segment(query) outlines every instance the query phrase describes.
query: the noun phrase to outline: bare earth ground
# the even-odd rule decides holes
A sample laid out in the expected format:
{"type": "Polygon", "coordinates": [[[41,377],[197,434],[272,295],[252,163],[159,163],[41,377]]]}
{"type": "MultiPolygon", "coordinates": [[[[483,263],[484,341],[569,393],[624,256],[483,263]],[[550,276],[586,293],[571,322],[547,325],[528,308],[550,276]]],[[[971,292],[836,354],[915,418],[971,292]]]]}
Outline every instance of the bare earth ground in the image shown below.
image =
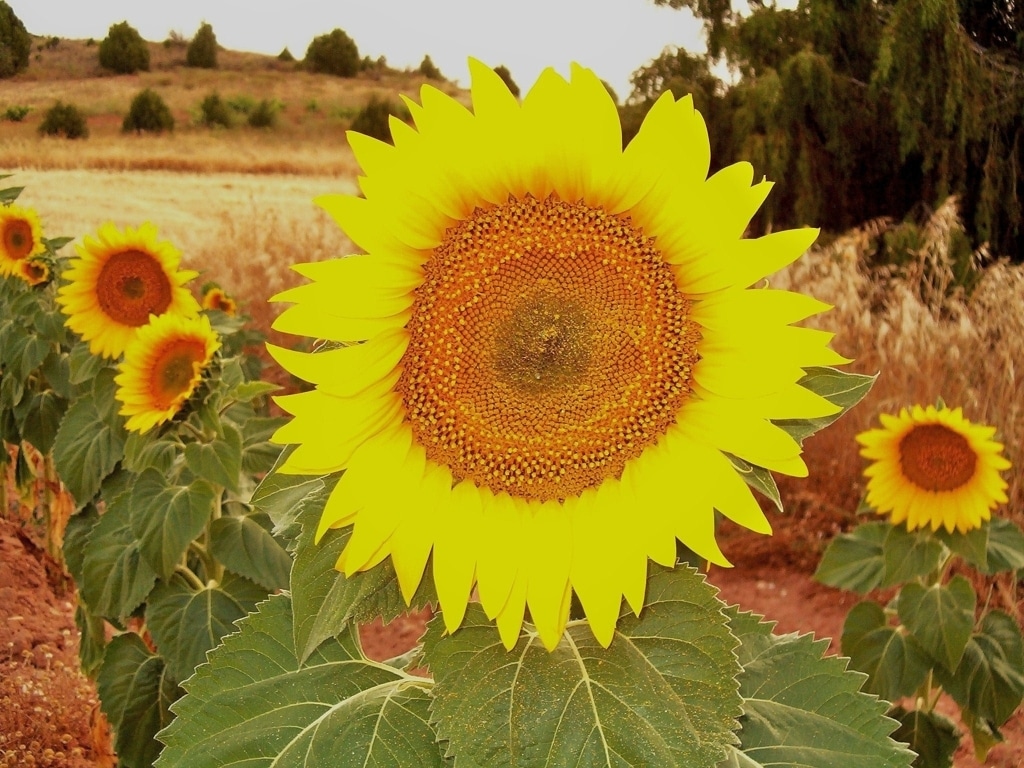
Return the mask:
{"type": "MultiPolygon", "coordinates": [[[[53,766],[57,768],[106,768],[115,764],[93,684],[79,672],[77,654],[78,634],[74,622],[74,594],[47,553],[35,542],[32,530],[0,517],[0,762],[0,766],[53,766]]],[[[731,527],[720,531],[724,552],[737,566],[731,570],[715,568],[708,579],[721,589],[722,599],[778,621],[776,632],[812,632],[819,637],[839,637],[846,612],[858,600],[854,595],[819,585],[809,577],[822,545],[839,526],[835,516],[801,512],[783,519],[775,517],[776,535],[768,539],[731,527]]],[[[412,648],[423,629],[428,613],[398,618],[386,627],[378,623],[362,628],[364,648],[371,657],[384,660],[412,648]]],[[[1002,729],[1007,741],[993,749],[984,764],[977,762],[967,739],[954,760],[956,768],[1021,768],[1024,764],[1024,717],[1019,713],[1002,729]]],[[[943,713],[955,717],[953,705],[946,701],[943,713]]],[[[829,651],[838,652],[836,640],[829,651]]]]}

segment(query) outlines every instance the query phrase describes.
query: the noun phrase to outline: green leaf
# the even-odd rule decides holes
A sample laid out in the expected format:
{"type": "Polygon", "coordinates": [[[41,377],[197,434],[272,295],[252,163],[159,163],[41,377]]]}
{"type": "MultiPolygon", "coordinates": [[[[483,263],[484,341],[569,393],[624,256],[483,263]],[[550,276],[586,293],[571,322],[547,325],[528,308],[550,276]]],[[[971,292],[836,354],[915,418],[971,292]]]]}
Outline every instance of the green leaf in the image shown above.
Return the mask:
{"type": "Polygon", "coordinates": [[[83,510],[71,516],[65,528],[62,550],[65,563],[75,583],[79,585],[83,584],[84,578],[83,572],[85,551],[89,535],[94,527],[98,522],[100,517],[95,504],[88,504],[83,510]]]}
{"type": "Polygon", "coordinates": [[[258,381],[246,381],[238,385],[230,392],[230,396],[238,401],[247,402],[257,398],[281,390],[280,386],[269,382],[257,380],[258,381]]]}
{"type": "Polygon", "coordinates": [[[186,446],[184,452],[186,464],[194,474],[215,484],[237,492],[242,454],[242,438],[240,432],[231,424],[221,423],[222,439],[218,438],[210,443],[191,443],[186,446]]]}
{"type": "Polygon", "coordinates": [[[308,504],[317,505],[321,511],[339,476],[338,473],[320,476],[296,475],[287,474],[277,471],[293,449],[286,449],[280,456],[273,469],[267,474],[253,493],[250,503],[256,508],[268,514],[274,523],[274,535],[282,537],[290,541],[297,539],[300,527],[297,521],[300,511],[308,504]]]}
{"type": "Polygon", "coordinates": [[[884,575],[884,543],[892,526],[882,521],[862,524],[850,532],[836,536],[829,544],[814,575],[815,579],[824,584],[864,594],[879,586],[884,575]]]}
{"type": "Polygon", "coordinates": [[[851,373],[828,367],[805,367],[805,376],[797,383],[843,409],[839,412],[829,416],[807,419],[789,419],[773,420],[773,423],[786,431],[800,444],[808,437],[833,423],[866,396],[875,382],[877,375],[873,376],[851,373]]]}
{"type": "Polygon", "coordinates": [[[223,586],[210,583],[201,590],[194,590],[181,576],[175,576],[170,581],[160,582],[151,594],[146,611],[147,625],[172,675],[178,680],[186,680],[198,665],[206,661],[206,653],[219,645],[225,636],[235,631],[234,623],[255,608],[256,604],[267,597],[267,591],[245,580],[234,579],[223,586]]]}
{"type": "Polygon", "coordinates": [[[83,579],[79,584],[87,604],[99,615],[110,617],[127,617],[146,599],[158,576],[142,556],[140,543],[133,530],[131,522],[132,514],[130,494],[121,495],[110,504],[91,532],[86,543],[83,564],[83,579]]]}
{"type": "Polygon", "coordinates": [[[936,671],[939,682],[960,706],[995,727],[1002,725],[1013,714],[1024,696],[1024,648],[1020,628],[1014,619],[1002,611],[993,610],[984,617],[978,632],[971,635],[959,665],[953,674],[939,667],[936,671]]]}
{"type": "Polygon", "coordinates": [[[203,480],[198,480],[187,486],[169,485],[163,474],[155,469],[148,469],[135,480],[130,496],[132,530],[140,543],[141,552],[150,567],[163,579],[169,578],[191,542],[202,532],[211,514],[216,493],[213,488],[203,480]]]}
{"type": "Polygon", "coordinates": [[[78,343],[73,346],[69,354],[70,382],[75,385],[89,383],[98,375],[99,371],[108,366],[105,359],[90,353],[88,343],[78,343]]]}
{"type": "Polygon", "coordinates": [[[243,517],[222,517],[213,521],[210,526],[210,554],[229,569],[254,581],[269,590],[288,588],[292,560],[287,552],[257,520],[264,519],[270,524],[269,518],[260,513],[256,515],[243,517]]]}
{"type": "Polygon", "coordinates": [[[65,400],[70,400],[72,393],[70,378],[69,358],[68,354],[54,349],[39,368],[45,378],[46,382],[53,391],[65,400]]]}
{"type": "Polygon", "coordinates": [[[22,437],[42,453],[47,454],[51,451],[61,420],[68,406],[67,401],[52,390],[45,390],[32,396],[29,410],[24,419],[22,426],[22,437]]]}
{"type": "Polygon", "coordinates": [[[991,748],[1005,740],[999,729],[986,720],[976,717],[970,710],[961,709],[961,720],[971,733],[976,758],[979,763],[984,763],[991,748]]]}
{"type": "Polygon", "coordinates": [[[110,403],[98,402],[95,396],[84,395],[70,406],[63,418],[54,440],[53,452],[56,469],[79,509],[95,496],[104,478],[111,473],[123,455],[125,436],[123,418],[117,414],[110,403]]]}
{"type": "Polygon", "coordinates": [[[773,623],[760,622],[760,618],[732,607],[726,610],[732,631],[742,642],[737,654],[743,669],[739,676],[740,693],[744,700],[740,733],[741,749],[750,762],[733,763],[742,766],[861,768],[903,768],[911,765],[915,755],[889,737],[897,723],[883,715],[887,704],[858,690],[865,676],[846,670],[846,660],[835,656],[822,656],[828,645],[828,640],[815,641],[811,635],[775,635],[771,633],[773,623]]]}
{"type": "MultiPolygon", "coordinates": [[[[5,204],[13,203],[24,189],[23,185],[22,187],[11,187],[0,189],[0,203],[5,204]]],[[[7,178],[13,174],[6,174],[0,178],[7,178]]]]}
{"type": "Polygon", "coordinates": [[[101,665],[106,647],[105,624],[102,618],[93,614],[83,602],[79,601],[75,613],[75,622],[80,634],[79,643],[79,659],[82,672],[88,676],[93,677],[101,665]]]}
{"type": "MultiPolygon", "coordinates": [[[[390,558],[369,570],[347,578],[335,569],[335,563],[351,535],[352,526],[328,530],[318,544],[313,541],[323,506],[312,496],[311,501],[301,509],[298,520],[302,530],[297,543],[296,556],[291,575],[291,587],[296,615],[295,628],[295,645],[302,661],[326,639],[338,635],[352,622],[379,617],[386,622],[407,611],[390,558]]],[[[413,608],[436,602],[432,580],[428,569],[412,601],[413,608]]]]}
{"type": "Polygon", "coordinates": [[[151,653],[139,636],[133,633],[125,633],[114,638],[107,647],[97,681],[101,705],[116,735],[116,747],[119,768],[149,768],[160,753],[161,746],[154,738],[156,733],[171,721],[169,706],[180,694],[180,689],[167,675],[163,659],[151,653]]]}
{"type": "Polygon", "coordinates": [[[887,587],[908,582],[920,576],[926,576],[938,568],[943,555],[943,544],[928,531],[920,531],[910,532],[902,525],[891,525],[883,544],[883,556],[884,566],[881,587],[887,587]]]}
{"type": "Polygon", "coordinates": [[[984,572],[987,567],[988,559],[989,537],[990,525],[983,525],[980,527],[972,530],[965,534],[958,531],[951,533],[942,528],[933,534],[952,552],[961,557],[967,562],[984,572]]]}
{"type": "Polygon", "coordinates": [[[62,237],[51,238],[45,239],[48,246],[51,251],[54,252],[58,251],[66,245],[75,239],[71,237],[62,236],[62,237]]]}
{"type": "Polygon", "coordinates": [[[988,526],[989,532],[987,556],[987,564],[983,571],[988,574],[992,574],[1007,571],[1024,569],[1024,534],[1014,522],[1005,518],[993,518],[988,526]]]}
{"type": "Polygon", "coordinates": [[[601,647],[584,621],[571,621],[560,644],[549,654],[530,625],[525,627],[514,650],[506,653],[495,628],[477,604],[470,605],[461,628],[447,636],[440,616],[429,624],[422,656],[435,675],[434,702],[430,711],[440,739],[446,739],[458,765],[505,766],[684,766],[691,768],[717,765],[734,739],[735,717],[740,714],[735,678],[738,669],[733,651],[735,646],[713,588],[696,571],[681,567],[654,572],[649,581],[647,602],[638,620],[630,614],[621,620],[608,650],[601,647]]]}
{"type": "Polygon", "coordinates": [[[897,611],[901,621],[930,656],[949,670],[956,670],[971,634],[974,618],[976,595],[969,582],[962,576],[956,576],[946,585],[937,584],[927,588],[917,583],[910,583],[903,587],[897,601],[897,611]]]}
{"type": "Polygon", "coordinates": [[[849,612],[844,624],[841,641],[842,653],[850,657],[850,663],[853,668],[869,675],[863,690],[890,701],[913,695],[926,678],[932,662],[915,642],[896,627],[891,626],[881,606],[871,601],[857,603],[849,612]]]}
{"type": "Polygon", "coordinates": [[[153,468],[166,475],[173,466],[178,455],[179,444],[169,439],[161,439],[158,430],[151,430],[144,434],[132,431],[127,437],[124,450],[124,467],[139,475],[149,468],[153,468]]]}
{"type": "Polygon", "coordinates": [[[297,768],[316,765],[337,768],[427,768],[444,765],[434,733],[428,725],[429,681],[363,659],[354,632],[337,641],[328,641],[302,665],[292,642],[291,601],[287,595],[277,595],[259,606],[259,611],[238,623],[239,632],[226,638],[184,686],[188,693],[173,707],[178,718],[159,737],[167,745],[156,764],[157,768],[222,768],[226,766],[297,768]]]}
{"type": "Polygon", "coordinates": [[[783,506],[777,485],[770,471],[762,467],[751,464],[740,458],[727,453],[725,454],[737,471],[747,484],[772,501],[779,512],[783,512],[783,506]]]}
{"type": "Polygon", "coordinates": [[[914,764],[914,768],[951,768],[954,754],[960,743],[960,735],[953,722],[939,713],[916,710],[906,710],[901,707],[895,707],[890,713],[900,724],[893,737],[908,744],[919,755],[914,764]]]}

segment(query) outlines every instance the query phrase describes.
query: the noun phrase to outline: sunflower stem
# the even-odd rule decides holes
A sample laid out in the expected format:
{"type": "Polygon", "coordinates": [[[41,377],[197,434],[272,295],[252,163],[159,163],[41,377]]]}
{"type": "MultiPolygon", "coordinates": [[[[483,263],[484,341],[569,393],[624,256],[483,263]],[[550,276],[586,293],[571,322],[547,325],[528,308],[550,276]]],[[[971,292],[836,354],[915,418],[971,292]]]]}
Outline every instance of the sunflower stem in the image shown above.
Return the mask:
{"type": "Polygon", "coordinates": [[[219,564],[209,553],[206,547],[198,541],[194,540],[189,544],[189,549],[198,556],[203,565],[207,580],[215,580],[219,581],[222,576],[222,572],[218,572],[219,564]]]}
{"type": "Polygon", "coordinates": [[[181,576],[193,587],[197,590],[203,590],[205,586],[195,573],[189,568],[180,564],[175,566],[175,573],[181,576]]]}

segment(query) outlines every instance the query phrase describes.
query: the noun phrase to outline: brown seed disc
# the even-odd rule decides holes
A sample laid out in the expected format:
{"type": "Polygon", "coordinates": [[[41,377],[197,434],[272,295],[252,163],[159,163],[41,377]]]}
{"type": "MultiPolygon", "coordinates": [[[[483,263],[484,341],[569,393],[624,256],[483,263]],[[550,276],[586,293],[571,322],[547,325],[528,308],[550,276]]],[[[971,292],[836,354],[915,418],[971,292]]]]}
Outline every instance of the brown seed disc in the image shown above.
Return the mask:
{"type": "Polygon", "coordinates": [[[100,269],[96,287],[98,301],[103,312],[116,322],[128,326],[137,327],[147,324],[150,314],[159,316],[165,312],[171,304],[172,288],[170,281],[161,263],[153,255],[140,251],[131,250],[111,255],[100,269]]]}
{"type": "Polygon", "coordinates": [[[197,364],[201,364],[207,355],[205,345],[201,340],[179,339],[168,344],[158,351],[152,369],[150,384],[150,394],[160,408],[167,408],[192,386],[197,364]]]}
{"type": "Polygon", "coordinates": [[[950,491],[961,487],[970,481],[974,474],[977,461],[977,456],[964,436],[940,424],[915,425],[899,442],[900,465],[904,476],[918,487],[935,492],[950,491]]]}
{"type": "Polygon", "coordinates": [[[32,230],[29,222],[21,219],[9,219],[4,223],[3,234],[3,240],[4,248],[10,259],[15,260],[25,259],[33,250],[33,243],[32,230]]]}
{"type": "Polygon", "coordinates": [[[434,462],[447,466],[457,480],[468,479],[495,492],[531,499],[563,499],[621,474],[626,462],[638,456],[668,430],[690,392],[692,369],[698,360],[699,326],[690,318],[690,303],[677,289],[674,274],[652,242],[626,218],[581,204],[526,198],[476,213],[448,232],[425,266],[425,279],[417,289],[398,389],[416,439],[434,462]]]}

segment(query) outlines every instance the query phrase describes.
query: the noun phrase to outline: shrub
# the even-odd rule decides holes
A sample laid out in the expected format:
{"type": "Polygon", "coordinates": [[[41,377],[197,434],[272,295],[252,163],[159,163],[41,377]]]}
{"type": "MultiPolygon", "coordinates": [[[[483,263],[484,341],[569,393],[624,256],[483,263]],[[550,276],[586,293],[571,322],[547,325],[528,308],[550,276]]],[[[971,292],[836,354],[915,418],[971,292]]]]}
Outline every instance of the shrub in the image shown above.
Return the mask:
{"type": "Polygon", "coordinates": [[[22,122],[32,109],[30,107],[22,105],[7,107],[3,118],[11,122],[22,122]]]}
{"type": "Polygon", "coordinates": [[[520,90],[518,86],[514,81],[508,69],[505,65],[500,65],[494,68],[495,73],[501,78],[508,88],[512,95],[518,98],[520,94],[520,90]]]}
{"type": "Polygon", "coordinates": [[[272,128],[276,123],[277,116],[280,106],[277,102],[266,99],[262,99],[250,113],[247,121],[249,126],[255,128],[272,128]]]}
{"type": "Polygon", "coordinates": [[[208,127],[221,126],[225,128],[230,128],[233,123],[231,112],[229,105],[220,97],[218,93],[214,92],[206,96],[201,103],[200,107],[201,113],[201,123],[208,127]]]}
{"type": "Polygon", "coordinates": [[[11,8],[4,0],[0,0],[0,78],[10,77],[24,70],[28,67],[32,44],[31,39],[24,25],[11,8]]]}
{"type": "Polygon", "coordinates": [[[76,106],[59,101],[46,112],[38,130],[41,135],[54,136],[63,136],[68,139],[87,138],[89,133],[85,118],[76,106]]]}
{"type": "Polygon", "coordinates": [[[391,143],[392,141],[389,116],[393,115],[405,120],[411,119],[409,112],[404,106],[397,106],[389,100],[373,95],[356,117],[351,126],[351,130],[391,143]]]}
{"type": "Polygon", "coordinates": [[[136,30],[125,21],[113,25],[109,28],[107,37],[99,44],[99,62],[102,67],[123,74],[131,74],[140,70],[148,71],[150,67],[150,56],[148,46],[136,30]]]}
{"type": "Polygon", "coordinates": [[[429,55],[425,55],[419,67],[420,74],[429,79],[436,80],[444,80],[443,75],[433,62],[429,55]]]}
{"type": "Polygon", "coordinates": [[[283,62],[293,62],[296,60],[286,45],[278,55],[277,59],[283,62]]]}
{"type": "Polygon", "coordinates": [[[186,65],[190,67],[207,68],[213,69],[217,67],[217,41],[212,26],[208,23],[202,23],[188,46],[186,54],[186,65]]]}
{"type": "Polygon", "coordinates": [[[321,72],[343,77],[352,77],[358,73],[360,66],[360,59],[356,43],[342,30],[337,28],[328,34],[315,37],[308,47],[305,57],[306,66],[313,72],[321,72]]]}
{"type": "Polygon", "coordinates": [[[253,98],[246,95],[240,95],[235,97],[228,99],[226,103],[234,112],[245,115],[249,115],[257,105],[253,98]]]}
{"type": "Polygon", "coordinates": [[[134,131],[138,133],[145,131],[158,133],[173,130],[174,120],[169,108],[161,97],[153,89],[146,88],[133,98],[129,111],[124,120],[122,126],[122,132],[134,131]]]}

